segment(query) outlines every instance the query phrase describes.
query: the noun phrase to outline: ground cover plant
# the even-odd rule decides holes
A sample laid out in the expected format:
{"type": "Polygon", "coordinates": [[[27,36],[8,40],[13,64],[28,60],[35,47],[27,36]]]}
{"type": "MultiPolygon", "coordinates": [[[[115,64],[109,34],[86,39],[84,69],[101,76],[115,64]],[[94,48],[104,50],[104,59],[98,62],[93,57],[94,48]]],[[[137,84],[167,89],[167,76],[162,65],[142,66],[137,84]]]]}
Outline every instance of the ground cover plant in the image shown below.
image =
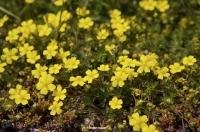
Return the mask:
{"type": "Polygon", "coordinates": [[[200,132],[200,61],[200,1],[198,0],[122,0],[0,0],[0,131],[62,131],[102,131],[127,132],[131,131],[140,132],[200,132]]]}

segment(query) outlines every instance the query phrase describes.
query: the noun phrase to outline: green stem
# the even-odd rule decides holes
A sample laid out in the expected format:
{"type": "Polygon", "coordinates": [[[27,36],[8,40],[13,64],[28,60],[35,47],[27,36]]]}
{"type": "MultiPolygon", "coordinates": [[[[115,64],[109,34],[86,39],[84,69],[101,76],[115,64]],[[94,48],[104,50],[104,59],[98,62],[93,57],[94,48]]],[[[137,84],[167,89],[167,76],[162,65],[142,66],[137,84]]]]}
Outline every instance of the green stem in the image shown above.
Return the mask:
{"type": "Polygon", "coordinates": [[[13,17],[19,21],[20,21],[20,18],[11,12],[4,8],[0,6],[0,11],[4,12],[4,13],[13,17]]]}

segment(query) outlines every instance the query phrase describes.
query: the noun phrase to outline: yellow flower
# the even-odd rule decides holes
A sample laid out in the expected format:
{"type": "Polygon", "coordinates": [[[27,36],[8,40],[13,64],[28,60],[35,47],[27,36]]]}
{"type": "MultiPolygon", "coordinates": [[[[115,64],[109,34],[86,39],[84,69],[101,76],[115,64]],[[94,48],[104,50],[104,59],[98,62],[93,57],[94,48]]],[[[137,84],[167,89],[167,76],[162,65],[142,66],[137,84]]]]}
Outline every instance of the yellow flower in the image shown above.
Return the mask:
{"type": "Polygon", "coordinates": [[[28,104],[28,100],[30,99],[30,94],[27,94],[29,93],[25,90],[23,88],[21,85],[17,84],[16,88],[15,89],[11,88],[9,91],[10,96],[9,97],[10,99],[14,99],[16,104],[20,104],[24,105],[28,104]]]}
{"type": "Polygon", "coordinates": [[[60,70],[62,67],[60,64],[55,64],[51,66],[50,65],[49,72],[51,74],[58,74],[60,70]]]}
{"type": "Polygon", "coordinates": [[[131,74],[132,76],[132,74],[134,71],[135,70],[128,67],[117,67],[115,73],[114,71],[115,76],[121,76],[125,81],[131,74]]]}
{"type": "Polygon", "coordinates": [[[11,30],[9,30],[8,35],[6,37],[6,41],[10,41],[8,42],[12,43],[19,39],[19,35],[18,34],[20,33],[20,29],[22,28],[19,27],[17,28],[15,28],[11,30]]]}
{"type": "Polygon", "coordinates": [[[53,91],[54,101],[64,100],[66,97],[66,91],[67,93],[66,89],[62,89],[62,86],[60,85],[58,85],[56,89],[56,90],[53,91]]]}
{"type": "Polygon", "coordinates": [[[36,78],[40,78],[42,74],[46,73],[46,70],[49,69],[45,66],[41,66],[38,62],[37,64],[35,64],[36,69],[35,70],[31,70],[33,71],[31,72],[35,79],[36,78]]]}
{"type": "Polygon", "coordinates": [[[68,70],[70,71],[74,69],[78,68],[78,66],[80,63],[80,61],[75,58],[77,57],[72,57],[68,59],[64,59],[63,61],[64,63],[64,67],[68,70]]]}
{"type": "Polygon", "coordinates": [[[69,81],[70,80],[71,83],[72,81],[72,86],[75,87],[79,85],[82,86],[85,84],[84,80],[85,82],[84,78],[83,78],[80,76],[72,77],[74,76],[70,77],[69,81]]]}
{"type": "Polygon", "coordinates": [[[57,14],[49,13],[48,12],[47,16],[43,19],[46,20],[48,24],[49,24],[55,28],[59,28],[57,27],[59,26],[63,23],[64,24],[60,27],[64,28],[65,27],[61,27],[65,25],[66,27],[66,23],[63,22],[67,22],[71,17],[71,13],[66,10],[63,11],[59,11],[57,14]]]}
{"type": "Polygon", "coordinates": [[[64,49],[62,48],[60,48],[58,54],[57,52],[57,57],[60,59],[64,60],[65,59],[70,55],[70,51],[64,51],[64,49]]]}
{"type": "Polygon", "coordinates": [[[115,52],[116,46],[117,45],[111,44],[107,45],[105,45],[105,51],[108,51],[111,55],[113,52],[114,50],[115,52]]]}
{"type": "Polygon", "coordinates": [[[142,132],[159,132],[156,128],[156,126],[152,124],[151,125],[147,126],[149,125],[144,125],[142,128],[142,132]]]}
{"type": "Polygon", "coordinates": [[[149,54],[147,55],[142,55],[140,56],[139,67],[137,70],[138,73],[146,72],[144,73],[149,72],[150,72],[150,69],[156,68],[154,67],[158,64],[157,59],[157,55],[155,54],[149,54]]]}
{"type": "Polygon", "coordinates": [[[139,62],[137,60],[129,58],[126,56],[120,56],[117,61],[119,63],[124,67],[134,67],[139,65],[139,62]]]}
{"type": "Polygon", "coordinates": [[[139,2],[139,6],[145,10],[148,10],[153,11],[155,8],[157,4],[157,1],[153,0],[142,0],[139,2]]]}
{"type": "Polygon", "coordinates": [[[127,37],[126,38],[125,32],[127,32],[130,28],[130,21],[125,19],[121,17],[121,12],[117,10],[114,10],[110,12],[111,21],[109,22],[111,22],[111,26],[113,30],[114,35],[119,39],[119,41],[123,42],[125,41],[127,37]]]}
{"type": "Polygon", "coordinates": [[[21,56],[27,55],[26,54],[34,49],[34,47],[29,45],[28,43],[24,43],[26,44],[22,44],[24,45],[19,47],[19,52],[21,56]]]}
{"type": "Polygon", "coordinates": [[[190,66],[194,65],[195,61],[196,63],[196,58],[193,57],[195,56],[187,56],[189,57],[184,57],[182,61],[183,64],[186,65],[190,66]]]}
{"type": "Polygon", "coordinates": [[[37,30],[36,25],[31,18],[30,20],[22,21],[20,28],[19,26],[20,32],[19,33],[21,34],[19,38],[19,41],[24,42],[25,42],[25,40],[29,38],[32,34],[36,33],[36,28],[37,30]]]}
{"type": "Polygon", "coordinates": [[[169,9],[170,5],[169,6],[168,0],[158,0],[157,3],[156,7],[160,12],[164,12],[169,9]]]}
{"type": "Polygon", "coordinates": [[[134,71],[134,69],[124,67],[120,68],[122,67],[117,67],[115,72],[113,73],[116,75],[111,77],[112,86],[115,87],[120,86],[118,87],[123,87],[125,83],[123,82],[129,77],[135,76],[136,77],[137,76],[134,71]]]}
{"type": "Polygon", "coordinates": [[[113,109],[121,109],[122,107],[123,102],[120,98],[119,100],[116,96],[112,98],[113,99],[109,101],[109,106],[113,109]]]}
{"type": "Polygon", "coordinates": [[[93,80],[99,77],[99,74],[97,70],[87,70],[86,72],[86,76],[84,77],[85,81],[89,82],[87,83],[92,83],[93,80]]]}
{"type": "Polygon", "coordinates": [[[72,15],[69,11],[65,10],[61,11],[60,10],[57,14],[58,18],[59,16],[61,20],[59,21],[63,22],[67,22],[72,16],[72,15]]]}
{"type": "Polygon", "coordinates": [[[31,33],[35,33],[37,28],[36,29],[36,25],[32,19],[28,19],[30,20],[22,21],[21,26],[21,33],[24,35],[28,34],[29,36],[30,34],[31,33]]]}
{"type": "Polygon", "coordinates": [[[55,101],[53,103],[49,108],[49,110],[51,110],[50,114],[52,115],[61,114],[62,111],[61,106],[63,106],[63,104],[60,100],[59,102],[55,101]]]}
{"type": "Polygon", "coordinates": [[[120,86],[118,87],[123,87],[125,83],[124,84],[125,78],[124,77],[119,75],[114,75],[116,76],[112,76],[111,80],[112,82],[112,86],[115,87],[120,86]]]}
{"type": "Polygon", "coordinates": [[[27,62],[31,64],[35,64],[37,60],[41,59],[40,58],[40,55],[37,54],[37,51],[34,50],[32,51],[27,52],[26,56],[27,58],[27,62]]]}
{"type": "Polygon", "coordinates": [[[38,25],[37,28],[38,26],[38,32],[40,37],[49,36],[52,31],[52,28],[51,28],[46,24],[42,25],[38,25]]]}
{"type": "Polygon", "coordinates": [[[59,26],[60,22],[60,15],[59,18],[56,14],[52,13],[49,13],[44,17],[44,21],[48,21],[46,22],[55,28],[59,26]]]}
{"type": "Polygon", "coordinates": [[[121,38],[121,42],[124,38],[126,41],[126,36],[124,34],[129,28],[130,30],[129,22],[124,20],[125,19],[121,19],[121,23],[117,23],[117,19],[116,22],[113,23],[112,26],[115,30],[114,30],[113,34],[114,32],[114,36],[115,34],[120,40],[121,38]]]}
{"type": "Polygon", "coordinates": [[[109,32],[105,29],[101,29],[99,32],[98,30],[97,37],[98,40],[103,40],[107,38],[109,36],[109,32]]]}
{"type": "Polygon", "coordinates": [[[53,57],[57,54],[58,44],[57,46],[57,41],[55,40],[51,40],[51,41],[47,47],[47,49],[43,51],[43,55],[45,55],[47,59],[52,59],[52,57],[53,57]]]}
{"type": "Polygon", "coordinates": [[[42,73],[41,78],[40,76],[39,81],[36,85],[36,89],[41,91],[39,92],[44,95],[46,95],[50,89],[50,91],[55,91],[53,90],[57,87],[53,84],[52,84],[54,80],[54,77],[49,74],[45,73],[42,73]]]}
{"type": "Polygon", "coordinates": [[[148,120],[148,119],[146,115],[140,116],[139,113],[133,113],[129,118],[129,123],[132,127],[133,126],[134,131],[140,131],[140,129],[144,127],[144,125],[145,127],[148,120]]]}
{"type": "Polygon", "coordinates": [[[174,74],[182,71],[185,67],[186,66],[182,66],[178,63],[174,63],[174,64],[169,66],[170,70],[171,73],[174,74]]]}
{"type": "Polygon", "coordinates": [[[19,94],[22,88],[22,85],[17,84],[16,87],[17,88],[11,88],[9,91],[10,96],[8,97],[11,99],[15,99],[19,94]]]}
{"type": "Polygon", "coordinates": [[[76,10],[76,14],[80,16],[85,16],[90,14],[90,11],[85,7],[78,7],[76,10]]]}
{"type": "Polygon", "coordinates": [[[54,0],[54,5],[59,6],[63,6],[63,4],[67,2],[67,0],[54,0]]]}
{"type": "MultiPolygon", "coordinates": [[[[125,81],[127,78],[131,78],[130,79],[134,77],[137,77],[138,75],[138,73],[134,71],[134,69],[127,67],[123,67],[119,69],[121,70],[119,71],[116,70],[115,75],[120,74],[121,71],[121,75],[124,76],[125,81]]],[[[118,69],[118,68],[117,67],[117,69],[118,69]]]]}
{"type": "Polygon", "coordinates": [[[121,16],[121,11],[117,9],[113,9],[115,10],[111,10],[109,13],[110,17],[113,18],[117,18],[121,16]]]}
{"type": "Polygon", "coordinates": [[[5,69],[4,67],[6,66],[6,63],[0,63],[0,73],[2,73],[6,70],[5,69]]]}
{"type": "Polygon", "coordinates": [[[69,28],[69,27],[70,26],[65,23],[63,23],[60,28],[59,31],[60,32],[62,33],[66,31],[65,30],[69,28]]]}
{"type": "Polygon", "coordinates": [[[3,27],[4,25],[8,20],[9,19],[7,15],[5,15],[1,18],[0,19],[0,27],[3,27]]]}
{"type": "Polygon", "coordinates": [[[94,23],[90,17],[85,17],[87,18],[83,18],[79,19],[79,23],[78,24],[79,28],[88,29],[93,26],[94,23]]]}
{"type": "Polygon", "coordinates": [[[131,59],[127,57],[129,56],[119,56],[118,60],[116,61],[121,64],[123,64],[127,59],[131,59]]]}
{"type": "Polygon", "coordinates": [[[109,65],[101,64],[103,65],[100,65],[97,69],[100,71],[109,71],[110,69],[109,65]]]}
{"type": "Polygon", "coordinates": [[[18,104],[22,103],[20,104],[24,105],[28,104],[28,100],[30,99],[30,94],[27,94],[29,93],[25,90],[21,90],[18,95],[15,99],[15,103],[18,104]]]}
{"type": "Polygon", "coordinates": [[[122,35],[118,37],[119,41],[122,42],[126,41],[127,37],[126,35],[122,35]]]}
{"type": "Polygon", "coordinates": [[[16,55],[18,52],[19,51],[15,48],[10,49],[6,48],[4,48],[3,51],[3,55],[1,57],[2,60],[5,60],[7,64],[12,64],[13,61],[18,59],[20,57],[16,55]]]}
{"type": "Polygon", "coordinates": [[[164,80],[162,79],[165,77],[169,77],[171,75],[167,72],[170,70],[166,67],[161,67],[163,68],[159,68],[156,70],[156,74],[158,74],[158,79],[164,80]]]}
{"type": "Polygon", "coordinates": [[[29,4],[34,3],[35,0],[25,0],[25,2],[29,4]]]}

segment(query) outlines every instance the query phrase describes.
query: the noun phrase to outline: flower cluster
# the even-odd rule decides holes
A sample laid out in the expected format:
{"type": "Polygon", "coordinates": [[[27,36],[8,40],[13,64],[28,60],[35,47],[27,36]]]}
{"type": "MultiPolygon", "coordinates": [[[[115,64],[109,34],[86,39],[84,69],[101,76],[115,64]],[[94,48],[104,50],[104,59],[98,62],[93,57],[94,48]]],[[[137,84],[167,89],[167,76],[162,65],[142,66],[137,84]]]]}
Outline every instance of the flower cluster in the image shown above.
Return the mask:
{"type": "Polygon", "coordinates": [[[151,53],[147,55],[141,55],[139,61],[135,59],[132,59],[127,56],[120,56],[118,59],[118,63],[122,65],[122,67],[120,67],[118,66],[114,72],[115,75],[111,77],[112,86],[115,87],[123,87],[125,84],[125,80],[127,80],[129,78],[138,77],[138,74],[145,73],[147,73],[151,71],[156,75],[158,76],[158,79],[162,80],[165,78],[163,77],[168,78],[170,75],[169,71],[173,74],[180,72],[184,69],[185,69],[185,66],[189,66],[193,65],[196,61],[196,59],[192,56],[184,57],[183,60],[183,64],[185,65],[180,65],[179,63],[175,63],[169,66],[169,68],[167,67],[159,67],[159,64],[157,60],[158,58],[157,54],[151,53]],[[169,69],[170,67],[170,71],[169,69]]]}
{"type": "MultiPolygon", "coordinates": [[[[6,39],[9,43],[16,43],[17,41],[24,42],[25,42],[26,38],[27,39],[34,34],[38,33],[35,31],[37,31],[37,27],[33,20],[25,20],[27,21],[22,21],[21,24],[21,26],[19,26],[10,30],[9,31],[7,36],[6,39]]],[[[38,24],[38,28],[40,27],[38,24]]],[[[38,30],[40,31],[39,28],[38,30]]]]}
{"type": "Polygon", "coordinates": [[[43,51],[43,55],[45,55],[47,59],[52,59],[52,57],[53,57],[57,54],[58,44],[57,46],[57,41],[55,40],[51,40],[51,41],[47,47],[47,49],[43,51]]]}
{"type": "Polygon", "coordinates": [[[139,3],[140,7],[141,7],[145,10],[153,11],[156,7],[160,12],[164,12],[169,9],[170,5],[169,6],[168,0],[141,0],[139,3]]]}
{"type": "MultiPolygon", "coordinates": [[[[194,122],[198,124],[191,115],[196,111],[199,104],[198,96],[200,92],[198,91],[199,61],[199,23],[196,22],[193,14],[188,13],[189,7],[199,7],[194,5],[196,1],[188,2],[187,10],[177,3],[167,0],[143,0],[130,2],[121,0],[115,5],[113,1],[93,1],[53,0],[48,1],[30,0],[25,0],[21,2],[12,2],[20,7],[26,5],[20,13],[12,13],[12,9],[7,10],[0,6],[0,10],[6,14],[0,17],[0,54],[0,80],[2,88],[0,92],[0,109],[0,113],[14,111],[8,114],[9,120],[23,119],[21,112],[26,116],[32,119],[24,119],[24,124],[30,121],[33,125],[39,123],[41,119],[46,118],[46,110],[49,110],[52,119],[41,123],[47,126],[53,123],[56,129],[64,125],[67,121],[73,123],[77,117],[82,119],[82,112],[88,116],[97,117],[99,112],[105,117],[101,123],[105,123],[109,129],[113,128],[113,131],[128,131],[132,125],[134,131],[151,132],[156,132],[166,126],[171,126],[172,122],[176,122],[168,106],[173,103],[176,111],[187,112],[182,123],[188,126],[194,122]],[[124,120],[132,110],[137,111],[128,117],[129,123],[124,120]],[[156,113],[169,116],[169,118],[163,116],[163,118],[153,115],[156,113]],[[192,106],[192,112],[188,112],[188,106],[192,106]],[[191,120],[185,123],[185,119],[191,120]],[[117,10],[113,7],[119,7],[117,10]],[[151,124],[153,118],[154,124],[151,124]],[[196,31],[188,31],[192,29],[196,31]],[[161,122],[165,122],[163,126],[161,122]]],[[[81,128],[85,124],[80,124],[81,128]]]]}
{"type": "MultiPolygon", "coordinates": [[[[48,24],[52,26],[53,28],[57,28],[60,33],[61,31],[61,33],[65,31],[68,27],[68,22],[72,16],[71,13],[66,10],[62,11],[62,12],[60,11],[56,14],[52,13],[48,13],[44,19],[46,20],[48,24]]],[[[47,35],[51,32],[51,28],[46,26],[48,34],[47,35]]],[[[41,30],[41,32],[45,31],[45,29],[43,30],[41,30]]],[[[64,0],[60,0],[62,1],[64,0]]]]}
{"type": "Polygon", "coordinates": [[[87,15],[91,14],[90,13],[89,9],[88,11],[86,7],[81,7],[83,8],[78,8],[76,9],[76,13],[79,17],[80,15],[80,18],[78,22],[78,24],[79,28],[86,29],[87,29],[91,28],[94,24],[94,23],[91,17],[87,16],[87,15]]]}
{"type": "Polygon", "coordinates": [[[49,107],[49,110],[51,110],[50,114],[53,115],[60,114],[62,111],[61,107],[63,104],[62,102],[66,97],[67,90],[66,89],[62,89],[62,87],[61,85],[57,85],[57,86],[52,82],[56,79],[50,74],[57,74],[59,71],[61,67],[60,65],[56,64],[52,66],[49,68],[49,73],[47,73],[47,69],[48,69],[46,66],[41,66],[40,64],[36,64],[36,69],[32,71],[32,73],[34,77],[39,79],[38,83],[36,85],[36,89],[39,90],[40,90],[40,94],[47,95],[49,92],[50,91],[54,97],[54,100],[53,104],[49,107]]]}
{"type": "Polygon", "coordinates": [[[61,106],[63,106],[63,102],[62,102],[66,97],[66,91],[67,93],[66,89],[62,89],[62,87],[63,86],[59,85],[57,87],[53,92],[54,100],[53,104],[49,107],[49,110],[51,110],[50,114],[53,115],[60,114],[62,111],[61,106]]]}
{"type": "Polygon", "coordinates": [[[129,117],[129,124],[134,127],[133,128],[134,131],[138,131],[142,130],[142,132],[158,132],[158,131],[155,126],[155,125],[152,124],[148,126],[147,123],[148,119],[146,115],[144,115],[140,116],[139,113],[134,113],[130,116],[129,117]]]}
{"type": "Polygon", "coordinates": [[[78,85],[83,86],[87,81],[88,84],[92,83],[93,80],[99,77],[99,75],[98,71],[94,69],[95,70],[88,70],[86,71],[86,75],[83,77],[79,76],[73,77],[74,76],[70,77],[70,81],[72,82],[72,86],[75,87],[78,85]]]}
{"type": "Polygon", "coordinates": [[[110,23],[111,21],[111,26],[113,30],[114,35],[121,41],[122,41],[122,42],[126,40],[126,34],[125,34],[130,28],[129,21],[123,18],[122,19],[121,12],[121,11],[115,9],[115,10],[110,11],[110,16],[111,18],[110,23]]]}

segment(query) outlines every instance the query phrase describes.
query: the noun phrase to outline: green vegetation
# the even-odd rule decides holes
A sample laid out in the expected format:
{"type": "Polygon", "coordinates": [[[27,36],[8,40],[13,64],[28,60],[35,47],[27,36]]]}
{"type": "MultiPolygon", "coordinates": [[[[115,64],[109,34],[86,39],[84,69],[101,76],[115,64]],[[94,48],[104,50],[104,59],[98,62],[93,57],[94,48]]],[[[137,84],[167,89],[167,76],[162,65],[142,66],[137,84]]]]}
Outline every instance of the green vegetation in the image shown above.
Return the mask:
{"type": "Polygon", "coordinates": [[[186,132],[187,131],[195,132],[200,131],[200,48],[200,0],[179,1],[167,0],[9,0],[0,0],[0,131],[85,131],[103,129],[102,131],[127,132],[131,131],[152,132],[165,131],[169,132],[180,131],[186,132]]]}

